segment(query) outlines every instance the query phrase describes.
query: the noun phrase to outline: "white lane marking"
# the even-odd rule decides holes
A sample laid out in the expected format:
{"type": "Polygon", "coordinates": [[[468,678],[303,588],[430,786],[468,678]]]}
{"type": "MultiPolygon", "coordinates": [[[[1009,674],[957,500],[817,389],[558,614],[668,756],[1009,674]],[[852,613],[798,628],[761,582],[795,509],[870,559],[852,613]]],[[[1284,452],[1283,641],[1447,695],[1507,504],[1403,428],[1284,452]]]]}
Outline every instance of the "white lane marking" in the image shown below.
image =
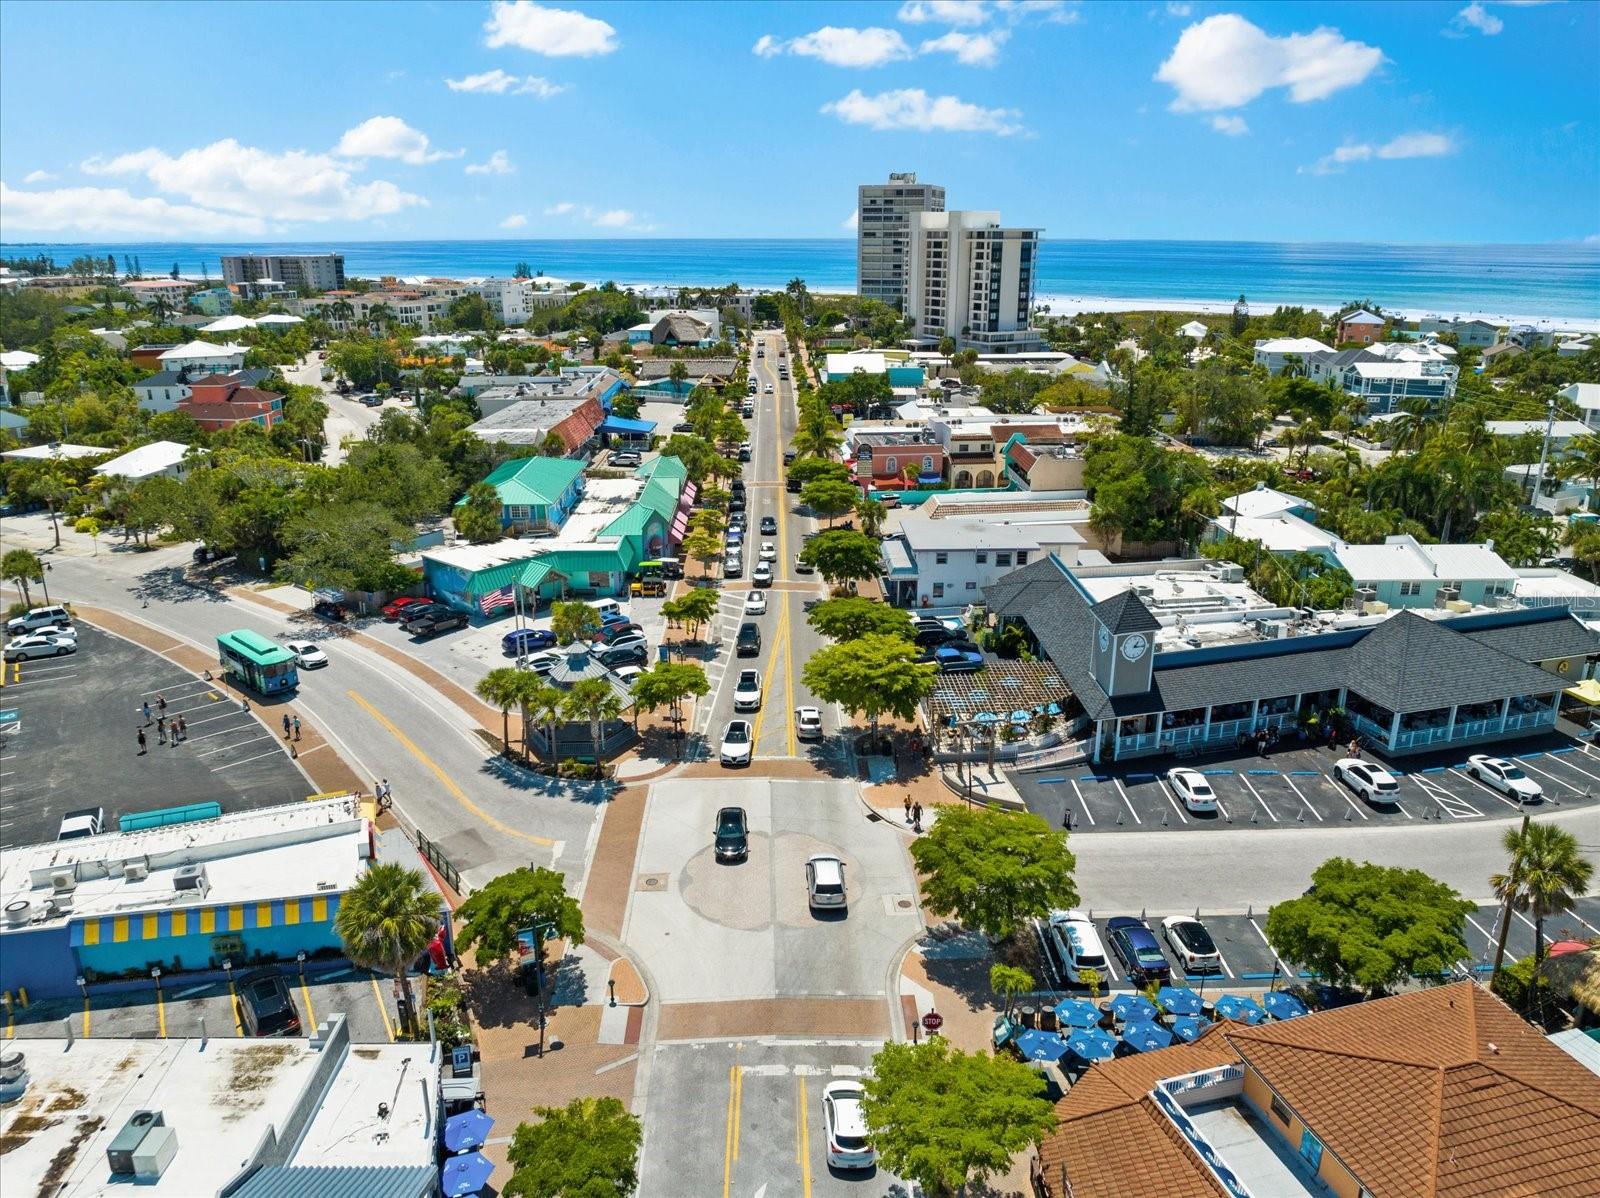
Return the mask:
{"type": "Polygon", "coordinates": [[[1279,822],[1278,818],[1247,777],[1240,773],[1239,778],[1255,797],[1262,808],[1274,823],[1279,822]]]}
{"type": "Polygon", "coordinates": [[[1310,802],[1288,774],[1281,775],[1309,812],[1315,817],[1318,822],[1325,822],[1323,817],[1310,802]]]}
{"type": "Polygon", "coordinates": [[[1536,766],[1525,760],[1520,762],[1523,767],[1530,769],[1556,783],[1574,790],[1574,794],[1576,794],[1575,784],[1568,780],[1560,777],[1536,766]]]}
{"type": "Polygon", "coordinates": [[[1082,805],[1090,826],[1094,826],[1096,822],[1087,802],[1084,797],[1076,779],[1072,779],[1071,784],[1080,804],[1082,805]]]}
{"type": "Polygon", "coordinates": [[[276,755],[276,750],[275,750],[238,761],[232,762],[222,766],[212,768],[210,772],[220,772],[244,764],[276,755]]]}
{"type": "Polygon", "coordinates": [[[1470,804],[1437,784],[1419,775],[1412,775],[1410,780],[1416,784],[1426,797],[1430,798],[1442,811],[1454,819],[1480,818],[1484,815],[1470,804]],[[1456,808],[1465,807],[1468,814],[1463,814],[1456,808]]]}
{"type": "Polygon", "coordinates": [[[1126,793],[1120,780],[1114,778],[1113,781],[1124,803],[1135,820],[1136,824],[1142,824],[1142,821],[1130,801],[1126,793]]]}
{"type": "Polygon", "coordinates": [[[269,733],[264,733],[260,735],[239,740],[198,752],[194,756],[210,756],[264,741],[276,741],[277,737],[269,733]]]}
{"type": "Polygon", "coordinates": [[[1165,780],[1157,776],[1156,782],[1177,814],[1181,823],[1187,824],[1188,822],[1180,805],[1171,792],[1165,780]]]}
{"type": "MultiPolygon", "coordinates": [[[[1595,782],[1600,782],[1600,776],[1580,768],[1568,760],[1566,755],[1555,756],[1547,754],[1547,764],[1563,766],[1574,771],[1595,782]]],[[[1585,749],[1589,748],[1586,744],[1585,749]]]]}
{"type": "Polygon", "coordinates": [[[1366,820],[1370,818],[1366,812],[1354,802],[1344,786],[1330,775],[1324,774],[1322,776],[1339,796],[1344,799],[1349,806],[1361,819],[1366,820]]]}
{"type": "Polygon", "coordinates": [[[1479,780],[1460,770],[1453,767],[1448,771],[1482,790],[1487,794],[1506,805],[1514,810],[1522,811],[1522,807],[1516,802],[1508,798],[1479,780]]]}
{"type": "Polygon", "coordinates": [[[1246,920],[1257,932],[1263,942],[1268,948],[1273,957],[1282,967],[1286,974],[1292,978],[1297,976],[1296,971],[1275,952],[1266,936],[1264,931],[1253,916],[1246,920]]]}

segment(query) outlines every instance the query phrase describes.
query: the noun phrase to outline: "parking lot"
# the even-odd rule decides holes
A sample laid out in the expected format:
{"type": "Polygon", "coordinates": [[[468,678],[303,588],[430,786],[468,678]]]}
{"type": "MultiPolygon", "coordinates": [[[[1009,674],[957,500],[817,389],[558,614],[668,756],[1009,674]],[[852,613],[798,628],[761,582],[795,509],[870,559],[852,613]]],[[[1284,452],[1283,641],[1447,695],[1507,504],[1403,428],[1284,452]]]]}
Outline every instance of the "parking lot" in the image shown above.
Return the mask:
{"type": "MultiPolygon", "coordinates": [[[[1232,988],[1260,988],[1276,979],[1314,976],[1279,959],[1268,944],[1265,931],[1267,911],[1225,914],[1197,913],[1216,944],[1222,963],[1222,972],[1187,973],[1166,939],[1161,921],[1172,915],[1195,916],[1195,911],[1104,911],[1085,907],[1084,912],[1092,919],[1108,957],[1104,990],[1136,990],[1141,988],[1128,977],[1125,967],[1112,950],[1106,928],[1109,920],[1123,915],[1142,919],[1160,942],[1174,978],[1214,994],[1232,988]]],[[[1468,917],[1464,937],[1471,955],[1461,966],[1485,977],[1491,972],[1501,908],[1484,905],[1468,917]]],[[[1565,938],[1588,939],[1600,936],[1600,897],[1588,897],[1545,920],[1546,944],[1565,938]]],[[[1534,935],[1532,918],[1514,912],[1507,938],[1507,963],[1533,952],[1534,935]]],[[[1086,989],[1066,979],[1054,954],[1041,935],[1041,952],[1051,992],[1082,994],[1086,989]]]]}
{"type": "MultiPolygon", "coordinates": [[[[1466,752],[1377,762],[1398,779],[1400,801],[1390,806],[1367,803],[1334,777],[1334,763],[1342,753],[1298,748],[1275,751],[1267,757],[1247,756],[1178,763],[1201,771],[1218,795],[1217,812],[1189,812],[1166,779],[1170,760],[1133,761],[1117,767],[1055,767],[1010,775],[1028,808],[1074,833],[1259,827],[1265,829],[1352,824],[1402,824],[1433,820],[1478,820],[1514,817],[1522,813],[1516,801],[1467,776],[1466,752]]],[[[1528,809],[1537,811],[1593,804],[1600,793],[1600,760],[1564,738],[1553,738],[1512,756],[1543,789],[1545,799],[1528,809]]]]}
{"type": "MultiPolygon", "coordinates": [[[[246,1034],[236,1015],[233,992],[226,980],[193,981],[179,978],[158,989],[154,981],[133,989],[93,989],[87,997],[38,999],[25,1008],[18,1005],[3,1012],[6,1038],[60,1038],[64,1033],[63,1020],[70,1020],[72,1036],[117,1037],[199,1037],[202,1019],[208,1037],[236,1037],[246,1034]]],[[[281,967],[305,1035],[319,1022],[338,1012],[347,1016],[353,1040],[360,1043],[392,1042],[398,1022],[390,979],[343,963],[332,969],[309,967],[302,976],[292,963],[281,967]]],[[[413,987],[420,997],[420,982],[413,978],[413,987]]]]}
{"type": "Polygon", "coordinates": [[[313,789],[291,759],[283,740],[218,688],[135,644],[79,623],[79,650],[71,656],[8,664],[0,706],[17,712],[21,731],[0,738],[0,788],[6,799],[0,810],[0,845],[11,846],[53,840],[64,811],[103,805],[112,829],[119,815],[214,800],[228,812],[302,800],[313,789]],[[155,721],[158,696],[166,698],[168,721],[182,714],[189,729],[182,744],[163,743],[155,721]],[[142,728],[146,736],[146,751],[139,751],[136,734],[142,728]],[[147,726],[141,708],[148,701],[153,716],[147,726]]]}

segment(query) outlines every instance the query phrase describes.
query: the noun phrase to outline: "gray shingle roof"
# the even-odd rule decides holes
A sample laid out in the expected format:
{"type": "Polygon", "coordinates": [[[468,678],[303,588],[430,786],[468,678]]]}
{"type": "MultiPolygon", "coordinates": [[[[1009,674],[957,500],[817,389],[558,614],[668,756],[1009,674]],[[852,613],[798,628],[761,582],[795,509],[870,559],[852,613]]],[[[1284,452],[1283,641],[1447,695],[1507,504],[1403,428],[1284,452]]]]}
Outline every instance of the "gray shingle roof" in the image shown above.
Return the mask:
{"type": "Polygon", "coordinates": [[[1283,652],[1259,658],[1157,669],[1153,682],[1161,700],[1161,710],[1175,711],[1337,689],[1345,683],[1348,647],[1306,649],[1299,652],[1283,652]]]}
{"type": "Polygon", "coordinates": [[[1159,622],[1133,591],[1129,589],[1095,604],[1092,609],[1097,618],[1114,634],[1157,631],[1160,627],[1159,622]]]}
{"type": "Polygon", "coordinates": [[[1411,612],[1403,612],[1384,621],[1350,649],[1346,685],[1372,701],[1395,711],[1412,711],[1497,700],[1513,694],[1547,692],[1560,688],[1558,677],[1443,624],[1411,612]]]}
{"type": "Polygon", "coordinates": [[[1525,662],[1580,656],[1600,653],[1600,636],[1569,613],[1562,620],[1533,622],[1481,629],[1473,627],[1476,616],[1448,622],[1450,626],[1463,632],[1472,639],[1525,662]]]}
{"type": "Polygon", "coordinates": [[[733,375],[736,363],[730,358],[671,358],[657,359],[651,358],[639,362],[636,368],[637,377],[643,381],[668,378],[673,364],[679,361],[685,366],[688,378],[693,379],[708,377],[724,377],[733,375]]]}

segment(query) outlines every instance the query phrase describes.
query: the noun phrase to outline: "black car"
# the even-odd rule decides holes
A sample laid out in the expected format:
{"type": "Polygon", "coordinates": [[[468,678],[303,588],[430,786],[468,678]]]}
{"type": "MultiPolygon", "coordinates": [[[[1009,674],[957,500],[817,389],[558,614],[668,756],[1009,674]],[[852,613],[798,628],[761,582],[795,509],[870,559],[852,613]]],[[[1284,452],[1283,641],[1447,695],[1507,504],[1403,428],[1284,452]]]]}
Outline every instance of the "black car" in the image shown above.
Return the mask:
{"type": "Polygon", "coordinates": [[[744,809],[737,807],[726,807],[718,810],[714,838],[715,856],[718,861],[741,861],[747,859],[748,851],[747,818],[744,809]]]}
{"type": "Polygon", "coordinates": [[[774,516],[769,515],[761,518],[760,525],[760,532],[764,535],[776,534],[778,530],[777,520],[774,516]]]}
{"type": "Polygon", "coordinates": [[[736,493],[731,496],[728,504],[730,512],[740,512],[745,510],[746,505],[745,496],[741,493],[736,493]]]}
{"type": "Polygon", "coordinates": [[[335,622],[344,623],[349,613],[343,604],[330,600],[319,600],[313,604],[313,613],[320,617],[335,622]]]}
{"type": "Polygon", "coordinates": [[[413,637],[426,638],[443,632],[467,627],[469,622],[467,616],[463,613],[447,610],[441,613],[431,613],[405,621],[401,626],[402,630],[413,637]]]}
{"type": "Polygon", "coordinates": [[[792,477],[786,479],[785,488],[788,493],[800,493],[803,489],[803,485],[800,479],[792,477]]]}
{"type": "Polygon", "coordinates": [[[758,656],[761,651],[761,636],[759,626],[752,622],[747,621],[740,625],[737,637],[736,657],[754,656],[758,656]]]}
{"type": "Polygon", "coordinates": [[[672,431],[675,433],[693,433],[695,427],[690,423],[682,422],[674,425],[672,431]]]}
{"type": "Polygon", "coordinates": [[[914,642],[919,646],[930,648],[936,648],[951,640],[957,635],[946,628],[941,627],[926,627],[918,628],[914,637],[914,642]]]}
{"type": "Polygon", "coordinates": [[[592,639],[596,642],[605,645],[620,639],[626,635],[639,634],[643,631],[640,625],[633,622],[626,621],[605,626],[595,631],[592,639]]]}
{"type": "Polygon", "coordinates": [[[240,1020],[246,1034],[259,1037],[278,1036],[298,1036],[301,1031],[301,1023],[286,983],[277,971],[265,968],[249,972],[240,979],[237,987],[240,1020]]]}
{"type": "Polygon", "coordinates": [[[793,463],[797,456],[797,452],[793,449],[789,449],[784,452],[783,459],[784,465],[789,465],[793,463]]]}
{"type": "Polygon", "coordinates": [[[648,651],[645,645],[634,645],[621,648],[610,648],[602,650],[597,654],[598,660],[609,669],[629,665],[644,665],[648,660],[648,651]]]}
{"type": "Polygon", "coordinates": [[[1129,917],[1115,917],[1107,922],[1108,943],[1135,983],[1142,986],[1152,981],[1164,983],[1170,981],[1171,972],[1169,964],[1155,936],[1142,921],[1129,917]]]}

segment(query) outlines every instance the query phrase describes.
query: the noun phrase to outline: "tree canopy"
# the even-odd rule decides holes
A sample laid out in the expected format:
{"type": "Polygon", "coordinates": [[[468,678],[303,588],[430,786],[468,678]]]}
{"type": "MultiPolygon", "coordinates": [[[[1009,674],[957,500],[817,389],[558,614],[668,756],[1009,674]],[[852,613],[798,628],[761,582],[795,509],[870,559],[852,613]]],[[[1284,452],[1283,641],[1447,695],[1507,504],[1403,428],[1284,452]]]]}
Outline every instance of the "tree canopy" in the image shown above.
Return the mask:
{"type": "MultiPolygon", "coordinates": [[[[517,931],[549,924],[556,936],[570,944],[581,944],[584,938],[583,916],[578,901],[567,893],[562,874],[549,868],[521,868],[495,878],[470,896],[455,912],[462,925],[458,940],[463,945],[475,948],[481,965],[498,960],[514,960],[519,951],[517,931]]],[[[542,955],[543,940],[536,937],[536,946],[542,955]]]]}
{"type": "Polygon", "coordinates": [[[911,843],[911,854],[924,879],[923,890],[929,909],[998,940],[1009,937],[1025,921],[1047,915],[1050,910],[1075,906],[1079,902],[1072,875],[1076,860],[1066,846],[1066,834],[1035,814],[995,809],[942,806],[930,832],[911,843]]]}
{"type": "Polygon", "coordinates": [[[627,1198],[638,1186],[638,1161],[642,1138],[642,1124],[614,1097],[582,1097],[561,1108],[538,1107],[533,1110],[540,1122],[518,1124],[506,1154],[514,1171],[501,1192],[508,1198],[627,1198]]]}
{"type": "Polygon", "coordinates": [[[850,641],[871,633],[911,640],[914,632],[911,617],[907,611],[865,597],[841,596],[814,603],[807,613],[806,619],[813,629],[835,641],[850,641]]]}
{"type": "MultiPolygon", "coordinates": [[[[804,545],[800,554],[800,560],[813,566],[832,585],[849,582],[853,589],[855,582],[877,577],[882,572],[882,561],[877,543],[863,533],[846,529],[822,532],[804,545]]],[[[818,483],[811,486],[831,485],[818,483]]]]}
{"type": "Polygon", "coordinates": [[[916,662],[917,650],[903,637],[871,633],[815,651],[802,668],[803,681],[813,694],[827,702],[837,702],[853,714],[864,714],[870,719],[875,733],[879,716],[888,713],[910,721],[915,715],[918,705],[933,689],[936,667],[932,664],[916,662]]]}

